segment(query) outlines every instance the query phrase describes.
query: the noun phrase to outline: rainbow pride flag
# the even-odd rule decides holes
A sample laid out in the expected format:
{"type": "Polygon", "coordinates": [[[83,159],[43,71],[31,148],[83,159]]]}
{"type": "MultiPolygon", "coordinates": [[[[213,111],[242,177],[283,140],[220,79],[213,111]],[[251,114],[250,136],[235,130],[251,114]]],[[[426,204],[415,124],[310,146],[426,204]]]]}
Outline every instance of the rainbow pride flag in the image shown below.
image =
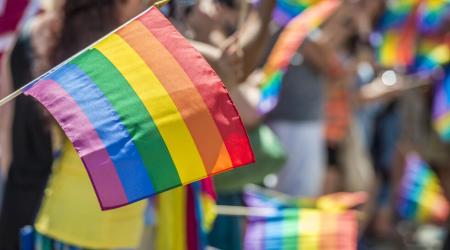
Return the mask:
{"type": "Polygon", "coordinates": [[[400,188],[399,196],[397,202],[399,215],[404,219],[420,222],[444,222],[447,218],[449,214],[449,205],[443,194],[438,178],[425,162],[421,159],[419,155],[415,153],[410,153],[406,158],[406,165],[400,188]]]}
{"type": "Polygon", "coordinates": [[[438,32],[444,24],[446,18],[450,17],[450,0],[422,0],[421,9],[420,11],[421,13],[419,21],[419,26],[422,33],[431,34],[438,32]]]}
{"type": "Polygon", "coordinates": [[[176,30],[156,8],[151,8],[142,14],[66,63],[49,72],[25,90],[25,94],[33,96],[47,108],[57,121],[73,144],[86,167],[100,202],[102,209],[110,209],[134,202],[163,191],[199,180],[212,175],[254,162],[254,158],[246,133],[239,116],[221,80],[203,58],[176,30]]]}
{"type": "Polygon", "coordinates": [[[442,68],[442,66],[450,62],[450,40],[431,37],[423,37],[418,45],[417,52],[415,56],[414,63],[410,67],[408,71],[412,73],[427,74],[431,73],[442,68]]]}
{"type": "Polygon", "coordinates": [[[387,4],[386,9],[377,25],[376,30],[380,32],[383,32],[390,29],[397,28],[401,28],[410,17],[411,15],[421,2],[421,0],[395,0],[393,1],[388,1],[387,4]]]}
{"type": "Polygon", "coordinates": [[[444,76],[442,80],[438,82],[435,88],[435,91],[432,116],[433,118],[434,127],[440,136],[442,140],[448,143],[450,142],[450,63],[444,68],[444,76]]]}
{"type": "Polygon", "coordinates": [[[377,26],[376,31],[372,36],[372,42],[375,48],[377,61],[382,65],[386,67],[407,67],[413,62],[416,50],[417,23],[418,21],[418,12],[420,0],[403,0],[401,1],[388,1],[387,9],[381,18],[377,26]]]}
{"type": "MultiPolygon", "coordinates": [[[[408,72],[417,73],[410,69],[416,69],[422,72],[430,67],[430,63],[437,60],[436,54],[432,55],[428,54],[432,51],[429,47],[436,46],[436,36],[443,27],[445,21],[450,15],[450,1],[446,0],[400,0],[395,1],[388,1],[387,9],[380,19],[375,32],[372,37],[372,41],[375,47],[378,61],[381,65],[388,67],[409,67],[408,72]],[[417,60],[422,63],[425,59],[427,65],[421,65],[423,68],[417,68],[417,60]]],[[[444,50],[441,46],[440,51],[444,50]]]]}
{"type": "Polygon", "coordinates": [[[277,0],[275,8],[273,12],[273,18],[276,22],[278,25],[283,26],[287,25],[290,21],[309,7],[323,0],[277,0]]]}
{"type": "Polygon", "coordinates": [[[207,245],[207,235],[213,224],[216,214],[216,206],[215,208],[216,197],[211,178],[207,178],[203,180],[186,186],[174,189],[156,196],[156,221],[155,229],[154,249],[192,250],[206,249],[207,245]]]}
{"type": "Polygon", "coordinates": [[[258,107],[260,113],[264,114],[269,112],[276,106],[281,89],[282,79],[294,55],[301,45],[308,34],[319,26],[340,6],[341,2],[340,0],[325,0],[314,5],[290,21],[280,35],[273,49],[263,70],[265,77],[261,86],[261,95],[258,107]]]}
{"type": "Polygon", "coordinates": [[[294,205],[290,202],[283,204],[281,199],[274,199],[257,193],[245,192],[244,198],[247,206],[254,208],[272,208],[273,213],[269,213],[265,216],[260,215],[247,217],[247,225],[244,242],[244,249],[251,250],[287,249],[285,250],[304,249],[311,250],[318,249],[339,250],[344,249],[357,249],[357,238],[358,232],[357,217],[355,212],[350,210],[341,210],[327,211],[314,208],[304,208],[294,205]]]}

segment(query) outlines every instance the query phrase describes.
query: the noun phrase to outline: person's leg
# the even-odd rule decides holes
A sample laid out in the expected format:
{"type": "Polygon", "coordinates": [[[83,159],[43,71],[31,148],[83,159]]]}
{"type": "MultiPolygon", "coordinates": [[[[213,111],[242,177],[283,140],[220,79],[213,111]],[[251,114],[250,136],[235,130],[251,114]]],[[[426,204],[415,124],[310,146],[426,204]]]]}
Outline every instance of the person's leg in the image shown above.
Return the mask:
{"type": "Polygon", "coordinates": [[[270,124],[274,131],[279,137],[281,143],[286,151],[288,159],[285,165],[278,174],[278,182],[275,189],[286,194],[298,197],[314,197],[319,196],[322,192],[322,186],[325,169],[325,145],[322,134],[322,122],[297,122],[277,121],[270,124]]]}
{"type": "Polygon", "coordinates": [[[326,146],[327,158],[327,166],[324,181],[323,193],[325,194],[329,194],[334,193],[340,191],[341,187],[340,178],[341,178],[340,167],[341,167],[338,162],[338,147],[340,147],[336,144],[328,143],[327,148],[326,146]]]}

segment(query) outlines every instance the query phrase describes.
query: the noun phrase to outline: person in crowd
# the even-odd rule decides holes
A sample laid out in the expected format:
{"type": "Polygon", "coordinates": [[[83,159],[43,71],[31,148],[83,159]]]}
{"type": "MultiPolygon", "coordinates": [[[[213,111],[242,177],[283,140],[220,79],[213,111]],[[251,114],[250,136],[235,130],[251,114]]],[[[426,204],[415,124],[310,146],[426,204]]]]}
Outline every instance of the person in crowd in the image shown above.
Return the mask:
{"type": "MultiPolygon", "coordinates": [[[[17,99],[3,107],[2,116],[3,122],[1,127],[2,139],[2,164],[4,168],[9,170],[7,175],[4,194],[0,216],[0,249],[18,249],[20,228],[33,222],[40,203],[50,170],[53,158],[52,154],[50,132],[38,104],[29,97],[21,95],[17,99]]],[[[33,79],[32,50],[31,32],[34,21],[29,21],[23,28],[15,44],[5,57],[2,72],[3,81],[1,85],[5,94],[21,87],[33,79]]],[[[48,7],[55,10],[59,7],[55,4],[48,7]]]]}
{"type": "MultiPolygon", "coordinates": [[[[0,218],[0,249],[18,249],[19,228],[33,223],[38,212],[36,226],[38,233],[44,237],[48,237],[74,244],[83,244],[89,248],[135,248],[139,242],[143,221],[144,201],[126,208],[104,213],[100,212],[93,189],[89,182],[88,176],[74,150],[64,138],[64,143],[56,140],[57,136],[52,137],[56,143],[52,143],[51,135],[54,125],[44,110],[29,97],[21,96],[16,100],[12,130],[12,151],[11,164],[6,186],[5,196],[0,218]],[[53,153],[60,145],[62,150],[60,158],[56,161],[51,180],[47,183],[54,157],[53,153]],[[47,185],[42,205],[41,200],[47,185]],[[123,225],[124,217],[128,222],[123,225]],[[68,190],[61,187],[70,187],[68,190]]],[[[150,5],[148,1],[134,0],[121,1],[117,0],[68,0],[66,1],[52,1],[51,8],[34,19],[23,32],[11,53],[7,69],[11,72],[13,85],[16,89],[38,76],[103,36],[150,5]]]]}
{"type": "Polygon", "coordinates": [[[315,197],[322,194],[323,180],[325,172],[325,164],[326,155],[324,137],[324,99],[326,94],[325,83],[327,81],[334,83],[341,77],[342,70],[335,47],[331,44],[338,44],[347,39],[349,29],[352,29],[350,11],[347,5],[343,5],[330,19],[324,26],[311,34],[305,41],[292,60],[283,80],[278,104],[267,116],[267,122],[278,136],[287,153],[287,162],[278,175],[278,182],[275,189],[286,194],[298,197],[315,197]]]}

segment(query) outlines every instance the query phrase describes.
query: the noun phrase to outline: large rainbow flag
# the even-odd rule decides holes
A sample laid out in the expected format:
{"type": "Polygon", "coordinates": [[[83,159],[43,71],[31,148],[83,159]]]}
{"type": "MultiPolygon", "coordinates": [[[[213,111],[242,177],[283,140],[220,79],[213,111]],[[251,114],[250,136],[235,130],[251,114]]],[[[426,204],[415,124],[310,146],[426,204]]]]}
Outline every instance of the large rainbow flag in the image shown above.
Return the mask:
{"type": "Polygon", "coordinates": [[[410,153],[406,158],[406,165],[403,177],[401,181],[399,195],[397,201],[397,206],[399,214],[402,218],[419,222],[444,222],[447,218],[449,214],[449,205],[443,194],[438,178],[426,163],[422,160],[418,154],[414,153],[410,153]]]}
{"type": "Polygon", "coordinates": [[[247,217],[247,226],[244,244],[244,249],[255,250],[283,249],[288,250],[305,249],[309,250],[322,249],[334,250],[357,249],[358,226],[356,212],[349,210],[323,210],[316,208],[302,208],[306,201],[299,201],[293,204],[291,200],[284,204],[283,200],[265,196],[260,193],[250,192],[246,191],[244,198],[247,206],[254,208],[262,208],[267,209],[272,208],[272,212],[264,216],[262,215],[247,217]]]}
{"type": "Polygon", "coordinates": [[[199,180],[212,175],[254,162],[254,158],[247,135],[240,118],[221,80],[203,58],[176,30],[156,8],[151,8],[142,14],[66,63],[49,72],[26,89],[24,93],[34,97],[46,107],[60,125],[73,144],[87,169],[103,210],[125,205],[163,191],[199,180]]]}
{"type": "Polygon", "coordinates": [[[435,91],[432,116],[433,118],[434,127],[440,136],[443,141],[450,143],[450,63],[444,68],[444,76],[442,80],[437,83],[435,87],[435,91]]]}
{"type": "Polygon", "coordinates": [[[263,69],[265,77],[261,86],[261,97],[258,106],[259,111],[264,114],[272,110],[277,104],[283,77],[293,57],[309,33],[315,29],[321,24],[340,6],[341,2],[340,0],[325,0],[318,3],[309,8],[289,22],[282,32],[269,56],[268,60],[263,69]]]}

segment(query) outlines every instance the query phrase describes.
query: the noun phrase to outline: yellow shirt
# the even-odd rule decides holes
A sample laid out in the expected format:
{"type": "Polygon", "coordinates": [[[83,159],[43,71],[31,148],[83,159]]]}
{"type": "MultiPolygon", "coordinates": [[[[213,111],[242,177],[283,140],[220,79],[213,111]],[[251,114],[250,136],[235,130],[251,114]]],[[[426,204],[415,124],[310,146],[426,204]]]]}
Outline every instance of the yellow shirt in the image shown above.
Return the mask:
{"type": "Polygon", "coordinates": [[[66,142],[63,149],[63,153],[61,157],[55,164],[52,175],[46,189],[44,199],[37,218],[35,225],[36,230],[42,234],[65,243],[85,248],[102,249],[135,248],[139,245],[144,225],[144,212],[146,205],[146,201],[138,202],[124,207],[102,212],[87,173],[80,159],[76,153],[70,142],[66,142]]]}

